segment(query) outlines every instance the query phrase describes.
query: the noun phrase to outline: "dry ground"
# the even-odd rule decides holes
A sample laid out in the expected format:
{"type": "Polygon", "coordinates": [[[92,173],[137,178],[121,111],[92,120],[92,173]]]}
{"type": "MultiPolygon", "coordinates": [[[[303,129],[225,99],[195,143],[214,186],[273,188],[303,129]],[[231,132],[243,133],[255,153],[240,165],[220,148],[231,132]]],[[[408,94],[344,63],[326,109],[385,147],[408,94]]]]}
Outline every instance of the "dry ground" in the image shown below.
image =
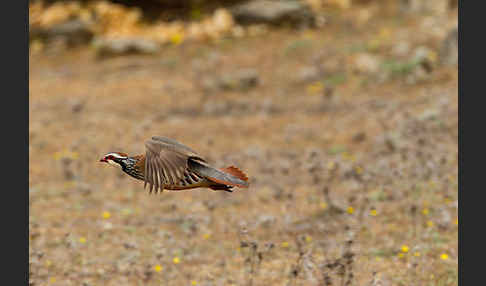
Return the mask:
{"type": "Polygon", "coordinates": [[[53,51],[30,55],[30,153],[29,228],[30,278],[33,285],[457,285],[457,155],[457,67],[436,66],[424,79],[413,82],[414,70],[391,71],[384,66],[376,74],[355,71],[355,58],[362,53],[399,61],[392,52],[397,43],[407,41],[411,50],[424,45],[437,52],[445,27],[455,16],[435,22],[432,17],[372,19],[364,26],[354,24],[352,14],[349,20],[332,21],[321,29],[305,31],[271,30],[264,35],[204,44],[189,43],[166,48],[156,56],[129,56],[98,61],[90,48],[60,52],[53,51]],[[251,187],[226,193],[200,189],[149,195],[141,183],[97,161],[105,152],[118,150],[133,154],[144,153],[143,141],[153,135],[163,135],[174,138],[195,149],[217,166],[236,165],[249,174],[251,187]],[[259,73],[259,85],[248,90],[224,90],[207,88],[208,82],[243,68],[253,68],[259,73]],[[302,68],[320,67],[325,72],[316,80],[302,75],[302,68]],[[381,77],[387,71],[393,76],[381,77]]]}

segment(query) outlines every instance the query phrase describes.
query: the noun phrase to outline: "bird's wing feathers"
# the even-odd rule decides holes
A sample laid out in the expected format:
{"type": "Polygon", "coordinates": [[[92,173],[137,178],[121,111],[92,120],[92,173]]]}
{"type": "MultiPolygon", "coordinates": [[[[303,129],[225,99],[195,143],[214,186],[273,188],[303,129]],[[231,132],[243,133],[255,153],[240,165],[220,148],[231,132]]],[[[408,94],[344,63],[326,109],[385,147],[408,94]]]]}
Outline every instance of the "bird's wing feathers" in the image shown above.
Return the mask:
{"type": "Polygon", "coordinates": [[[184,178],[184,173],[188,166],[188,158],[195,158],[204,161],[202,158],[191,149],[181,144],[174,140],[168,138],[157,136],[155,136],[145,142],[146,151],[144,187],[149,184],[151,193],[155,186],[155,191],[163,191],[165,185],[174,185],[182,179],[184,178]]]}
{"type": "Polygon", "coordinates": [[[180,143],[175,140],[165,137],[159,136],[153,136],[151,140],[156,141],[163,145],[163,146],[169,150],[180,153],[184,154],[190,157],[199,157],[199,156],[195,151],[188,147],[180,143]]]}

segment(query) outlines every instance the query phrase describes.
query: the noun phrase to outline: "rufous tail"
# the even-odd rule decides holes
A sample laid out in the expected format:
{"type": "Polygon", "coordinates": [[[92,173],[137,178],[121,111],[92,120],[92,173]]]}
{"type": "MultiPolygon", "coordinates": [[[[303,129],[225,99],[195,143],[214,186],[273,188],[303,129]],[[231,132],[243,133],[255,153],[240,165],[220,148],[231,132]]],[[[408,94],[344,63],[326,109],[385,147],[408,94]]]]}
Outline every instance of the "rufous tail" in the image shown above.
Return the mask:
{"type": "Polygon", "coordinates": [[[222,171],[230,174],[238,178],[243,181],[247,182],[248,180],[248,178],[241,170],[234,166],[230,166],[228,167],[219,169],[222,171]]]}
{"type": "Polygon", "coordinates": [[[223,172],[224,176],[215,175],[217,176],[206,177],[210,180],[216,183],[229,186],[234,186],[242,188],[248,188],[249,184],[248,183],[248,178],[242,171],[237,168],[233,166],[229,166],[229,167],[219,169],[219,171],[223,172]]]}
{"type": "Polygon", "coordinates": [[[249,187],[248,178],[243,172],[234,166],[230,166],[225,168],[217,169],[211,166],[204,162],[200,162],[192,160],[188,161],[190,169],[195,172],[199,175],[214,183],[213,187],[234,187],[247,188],[249,187]]]}

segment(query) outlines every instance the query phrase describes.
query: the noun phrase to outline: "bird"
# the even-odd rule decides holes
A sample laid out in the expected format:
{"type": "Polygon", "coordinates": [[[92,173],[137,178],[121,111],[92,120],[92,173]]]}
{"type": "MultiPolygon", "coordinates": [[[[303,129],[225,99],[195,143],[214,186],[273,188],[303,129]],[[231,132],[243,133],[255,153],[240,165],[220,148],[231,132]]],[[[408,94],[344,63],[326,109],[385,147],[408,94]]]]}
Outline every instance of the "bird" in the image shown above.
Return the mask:
{"type": "Polygon", "coordinates": [[[122,152],[110,152],[104,155],[99,161],[120,168],[125,173],[136,179],[144,181],[144,189],[149,185],[149,193],[167,190],[181,190],[199,188],[208,188],[214,190],[219,190],[229,192],[233,192],[232,187],[249,188],[248,176],[235,166],[231,166],[219,169],[212,166],[205,159],[190,148],[180,143],[173,139],[161,136],[153,136],[144,142],[145,148],[145,154],[130,156],[122,152]]]}

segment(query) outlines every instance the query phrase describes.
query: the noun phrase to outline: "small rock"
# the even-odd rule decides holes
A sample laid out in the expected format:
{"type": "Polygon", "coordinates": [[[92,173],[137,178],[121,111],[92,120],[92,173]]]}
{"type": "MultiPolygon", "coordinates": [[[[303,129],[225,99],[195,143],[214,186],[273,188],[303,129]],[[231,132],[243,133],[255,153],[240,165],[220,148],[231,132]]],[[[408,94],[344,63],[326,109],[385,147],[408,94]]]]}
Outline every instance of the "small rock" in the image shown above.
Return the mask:
{"type": "Polygon", "coordinates": [[[126,242],[124,244],[123,242],[123,246],[126,248],[124,249],[137,249],[138,245],[136,243],[132,242],[126,242]]]}
{"type": "Polygon", "coordinates": [[[91,194],[93,188],[92,187],[92,186],[87,183],[82,182],[78,182],[76,186],[78,192],[84,195],[88,195],[91,194]]]}
{"type": "Polygon", "coordinates": [[[248,36],[253,37],[261,36],[267,33],[268,32],[268,28],[267,25],[263,24],[253,24],[255,25],[251,25],[247,28],[246,33],[248,36]]]}
{"type": "Polygon", "coordinates": [[[415,49],[413,57],[409,61],[408,65],[410,70],[406,78],[406,82],[409,84],[415,84],[426,81],[429,77],[437,62],[437,53],[429,48],[424,46],[421,46],[415,49]]]}
{"type": "Polygon", "coordinates": [[[352,138],[353,141],[357,143],[364,141],[366,138],[366,133],[364,132],[359,132],[355,134],[352,138]]]}
{"type": "Polygon", "coordinates": [[[259,79],[258,72],[253,69],[243,69],[238,71],[224,76],[220,78],[217,82],[218,87],[224,90],[241,90],[245,91],[254,87],[259,84],[259,79]]]}
{"type": "Polygon", "coordinates": [[[260,147],[255,145],[248,146],[245,151],[244,149],[244,154],[249,158],[256,159],[264,156],[264,153],[260,147]]]}
{"type": "Polygon", "coordinates": [[[417,116],[417,119],[421,121],[434,120],[435,120],[440,117],[440,112],[438,109],[430,108],[425,110],[417,116]]]}
{"type": "Polygon", "coordinates": [[[43,50],[44,53],[48,55],[56,55],[66,50],[68,47],[67,39],[64,37],[57,37],[46,40],[46,44],[44,49],[43,50]]]}
{"type": "Polygon", "coordinates": [[[266,98],[263,102],[261,106],[261,110],[263,114],[274,114],[279,112],[280,111],[279,109],[270,98],[266,98]]]}
{"type": "Polygon", "coordinates": [[[228,107],[226,103],[224,102],[215,102],[213,103],[209,102],[203,105],[203,112],[206,114],[210,115],[223,114],[228,107]]]}
{"type": "Polygon", "coordinates": [[[261,215],[261,216],[257,218],[257,224],[262,227],[265,228],[267,228],[275,224],[276,220],[276,219],[274,216],[270,215],[261,215]]]}
{"type": "Polygon", "coordinates": [[[230,10],[234,18],[238,23],[245,24],[250,24],[263,23],[275,25],[281,25],[287,23],[293,26],[315,26],[315,17],[310,8],[302,2],[293,0],[287,1],[254,0],[253,0],[245,3],[234,6],[230,10]]]}
{"type": "Polygon", "coordinates": [[[104,222],[102,226],[103,228],[103,229],[107,230],[111,230],[113,228],[113,224],[109,222],[104,222]]]}
{"type": "Polygon", "coordinates": [[[145,39],[139,38],[118,38],[114,39],[102,38],[96,38],[94,44],[100,57],[107,57],[119,55],[130,54],[130,53],[151,54],[155,53],[159,51],[159,46],[156,42],[145,39]]]}
{"type": "Polygon", "coordinates": [[[392,49],[392,53],[394,56],[401,57],[408,55],[410,51],[410,44],[407,42],[398,42],[392,49]]]}
{"type": "Polygon", "coordinates": [[[45,41],[50,41],[61,38],[65,41],[68,46],[75,46],[90,43],[94,35],[93,31],[91,29],[89,24],[85,22],[78,19],[73,19],[60,24],[55,25],[49,28],[34,27],[30,29],[29,37],[32,39],[39,38],[45,41]]]}
{"type": "Polygon", "coordinates": [[[321,74],[318,68],[314,66],[308,66],[300,69],[297,75],[298,82],[303,83],[313,82],[318,80],[321,78],[321,74]]]}
{"type": "Polygon", "coordinates": [[[414,53],[414,59],[419,62],[422,62],[428,60],[429,57],[432,52],[429,48],[424,46],[421,46],[417,48],[414,53]]]}
{"type": "Polygon", "coordinates": [[[447,10],[449,6],[449,1],[437,0],[421,1],[423,0],[400,0],[400,8],[402,12],[407,13],[426,13],[431,12],[437,14],[444,14],[447,10]]]}
{"type": "Polygon", "coordinates": [[[206,92],[211,92],[217,90],[218,86],[217,82],[215,79],[211,78],[203,78],[201,82],[202,89],[206,92]]]}
{"type": "Polygon", "coordinates": [[[379,70],[380,66],[379,60],[374,56],[370,54],[366,53],[362,53],[357,56],[355,60],[355,70],[361,73],[375,73],[379,70]]]}
{"type": "Polygon", "coordinates": [[[71,106],[71,109],[73,113],[77,113],[81,112],[84,108],[85,106],[85,102],[83,101],[78,101],[80,100],[73,102],[71,106]]]}
{"type": "Polygon", "coordinates": [[[411,73],[406,76],[405,82],[410,85],[413,85],[424,82],[428,80],[430,76],[430,69],[428,68],[424,68],[424,66],[422,65],[418,65],[411,73]]]}

